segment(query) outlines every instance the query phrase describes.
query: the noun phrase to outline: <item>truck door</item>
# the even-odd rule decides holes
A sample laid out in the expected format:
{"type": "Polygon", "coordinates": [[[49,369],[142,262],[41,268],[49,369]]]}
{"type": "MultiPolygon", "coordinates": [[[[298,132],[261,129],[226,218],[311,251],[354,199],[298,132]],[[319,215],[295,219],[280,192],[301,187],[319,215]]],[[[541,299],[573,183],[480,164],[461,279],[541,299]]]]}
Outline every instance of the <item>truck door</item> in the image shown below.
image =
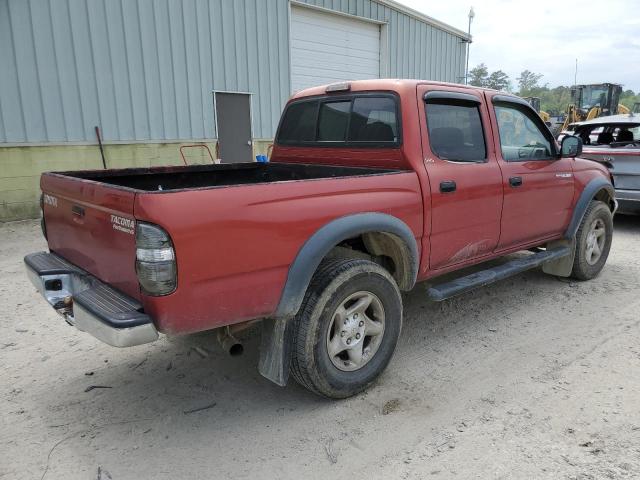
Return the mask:
{"type": "Polygon", "coordinates": [[[552,135],[536,113],[525,101],[513,96],[494,94],[487,94],[491,103],[490,114],[497,128],[494,137],[498,161],[502,169],[504,192],[504,203],[502,212],[501,233],[498,249],[506,249],[520,245],[525,245],[562,234],[567,227],[571,218],[574,193],[574,182],[572,164],[573,160],[569,158],[559,158],[556,143],[552,135]]]}
{"type": "Polygon", "coordinates": [[[467,89],[446,86],[418,85],[418,92],[424,164],[429,178],[432,198],[431,205],[430,269],[438,269],[462,263],[491,253],[498,245],[503,192],[501,172],[495,158],[494,145],[492,141],[488,111],[481,95],[467,89]]]}

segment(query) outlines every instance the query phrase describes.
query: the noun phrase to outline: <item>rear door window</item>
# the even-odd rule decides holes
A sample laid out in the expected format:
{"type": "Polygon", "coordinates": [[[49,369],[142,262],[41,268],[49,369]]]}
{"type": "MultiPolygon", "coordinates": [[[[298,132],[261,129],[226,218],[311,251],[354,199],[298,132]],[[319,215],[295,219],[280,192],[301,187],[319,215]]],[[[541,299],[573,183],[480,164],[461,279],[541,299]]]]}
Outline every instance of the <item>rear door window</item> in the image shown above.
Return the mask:
{"type": "Polygon", "coordinates": [[[481,162],[486,160],[487,154],[483,129],[478,104],[472,103],[439,101],[438,103],[426,103],[427,122],[430,146],[435,155],[444,160],[464,162],[481,162]]]}

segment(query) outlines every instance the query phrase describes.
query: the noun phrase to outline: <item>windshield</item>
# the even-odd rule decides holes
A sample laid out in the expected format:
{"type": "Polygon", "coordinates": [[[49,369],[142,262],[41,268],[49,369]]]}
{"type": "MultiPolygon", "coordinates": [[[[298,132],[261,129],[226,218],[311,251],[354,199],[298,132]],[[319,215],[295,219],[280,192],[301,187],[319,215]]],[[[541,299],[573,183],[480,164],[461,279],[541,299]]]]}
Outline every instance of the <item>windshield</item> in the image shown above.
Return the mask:
{"type": "Polygon", "coordinates": [[[601,107],[605,107],[607,103],[608,88],[603,86],[587,86],[583,88],[581,99],[581,108],[585,110],[589,110],[595,106],[601,107]]]}

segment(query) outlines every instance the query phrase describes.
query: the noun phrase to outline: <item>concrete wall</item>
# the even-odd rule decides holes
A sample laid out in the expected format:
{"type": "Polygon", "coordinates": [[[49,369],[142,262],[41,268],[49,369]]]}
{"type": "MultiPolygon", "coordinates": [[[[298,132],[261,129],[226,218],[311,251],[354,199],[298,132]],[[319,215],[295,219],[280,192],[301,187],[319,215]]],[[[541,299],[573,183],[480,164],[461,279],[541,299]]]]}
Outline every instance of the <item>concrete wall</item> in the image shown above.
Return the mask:
{"type": "MultiPolygon", "coordinates": [[[[102,169],[102,162],[98,146],[82,145],[16,147],[0,148],[0,222],[39,217],[39,184],[41,172],[92,169],[102,169]]],[[[182,159],[179,152],[180,145],[192,144],[195,142],[170,142],[165,143],[106,145],[104,149],[107,166],[111,168],[145,167],[169,165],[182,165],[182,159]]],[[[210,163],[209,155],[201,148],[185,149],[185,156],[189,164],[210,163]]],[[[263,140],[254,141],[254,155],[267,153],[267,149],[271,142],[263,140]]],[[[215,141],[205,143],[215,158],[215,141]]]]}

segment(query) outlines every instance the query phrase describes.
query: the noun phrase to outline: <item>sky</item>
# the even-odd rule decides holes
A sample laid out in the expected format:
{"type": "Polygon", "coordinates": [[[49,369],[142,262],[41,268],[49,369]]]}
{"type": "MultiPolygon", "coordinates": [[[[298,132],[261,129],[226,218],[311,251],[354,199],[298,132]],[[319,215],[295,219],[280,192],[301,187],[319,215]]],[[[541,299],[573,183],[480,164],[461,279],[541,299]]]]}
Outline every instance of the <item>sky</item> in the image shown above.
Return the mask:
{"type": "Polygon", "coordinates": [[[577,84],[610,82],[623,84],[624,88],[640,92],[640,0],[582,0],[577,2],[557,0],[481,0],[398,0],[403,4],[464,31],[468,29],[468,14],[470,6],[474,6],[475,14],[471,28],[473,40],[470,51],[470,68],[484,62],[490,71],[501,69],[510,76],[514,88],[520,72],[527,69],[544,75],[540,84],[548,83],[550,87],[573,84],[576,58],[578,62],[577,84]]]}

